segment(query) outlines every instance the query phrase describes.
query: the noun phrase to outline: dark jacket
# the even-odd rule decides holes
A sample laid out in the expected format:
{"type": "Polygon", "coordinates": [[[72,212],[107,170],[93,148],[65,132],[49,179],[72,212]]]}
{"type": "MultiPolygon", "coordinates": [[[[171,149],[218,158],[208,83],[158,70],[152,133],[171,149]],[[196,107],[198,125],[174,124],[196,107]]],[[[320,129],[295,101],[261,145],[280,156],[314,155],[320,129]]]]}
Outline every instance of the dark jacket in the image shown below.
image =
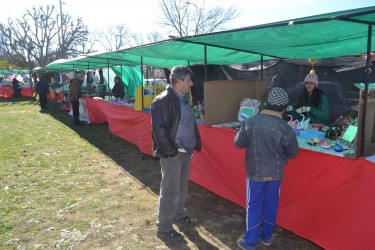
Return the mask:
{"type": "Polygon", "coordinates": [[[284,168],[288,161],[288,158],[292,158],[296,157],[299,151],[298,142],[294,130],[280,117],[266,113],[268,111],[262,111],[262,113],[251,117],[245,120],[242,124],[234,139],[235,145],[242,148],[242,147],[246,148],[245,160],[246,166],[246,174],[248,179],[255,180],[281,180],[284,174],[284,168]]]}
{"type": "Polygon", "coordinates": [[[39,93],[37,94],[43,95],[47,94],[49,91],[49,85],[47,81],[43,78],[41,79],[37,82],[35,90],[39,93]]]}
{"type": "Polygon", "coordinates": [[[112,90],[113,95],[117,98],[119,98],[123,99],[125,95],[124,87],[122,83],[120,82],[116,82],[112,90]]]}
{"type": "MultiPolygon", "coordinates": [[[[151,115],[152,129],[153,149],[154,155],[161,158],[174,157],[178,154],[178,147],[175,143],[176,136],[177,130],[181,116],[181,110],[178,96],[176,94],[172,88],[168,87],[167,89],[154,98],[151,104],[151,115]]],[[[201,141],[199,131],[196,123],[194,121],[195,129],[195,135],[197,142],[194,148],[198,153],[201,149],[201,141]]]]}
{"type": "Polygon", "coordinates": [[[19,85],[20,83],[16,78],[15,76],[12,81],[13,90],[14,89],[16,89],[20,87],[19,85]]]}

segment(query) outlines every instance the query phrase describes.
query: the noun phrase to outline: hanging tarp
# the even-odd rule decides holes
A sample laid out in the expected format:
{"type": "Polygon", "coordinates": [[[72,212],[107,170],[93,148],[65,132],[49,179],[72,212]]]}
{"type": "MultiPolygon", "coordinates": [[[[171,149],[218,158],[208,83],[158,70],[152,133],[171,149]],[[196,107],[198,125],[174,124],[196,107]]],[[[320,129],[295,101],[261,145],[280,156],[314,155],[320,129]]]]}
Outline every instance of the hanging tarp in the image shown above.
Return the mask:
{"type": "Polygon", "coordinates": [[[118,76],[122,79],[122,82],[125,88],[127,98],[128,97],[135,97],[136,95],[136,90],[137,86],[142,86],[143,80],[141,69],[140,67],[135,67],[123,66],[121,67],[113,67],[112,69],[116,74],[118,76]]]}
{"type": "MultiPolygon", "coordinates": [[[[136,66],[141,64],[141,57],[144,65],[168,68],[178,65],[213,64],[220,65],[238,64],[260,60],[262,54],[265,60],[271,57],[300,59],[315,58],[325,58],[346,56],[366,53],[368,37],[368,24],[375,24],[375,6],[365,8],[343,11],[267,24],[201,35],[174,38],[173,40],[167,40],[112,52],[90,54],[69,60],[59,60],[46,66],[42,71],[69,71],[73,69],[82,69],[122,65],[129,66],[136,66]]],[[[375,31],[372,35],[372,47],[375,47],[375,31]]]]}
{"type": "Polygon", "coordinates": [[[29,70],[0,70],[0,75],[12,75],[25,74],[29,74],[29,70]]]}
{"type": "MultiPolygon", "coordinates": [[[[226,31],[195,36],[176,38],[176,40],[197,44],[203,44],[241,51],[246,51],[281,58],[293,58],[297,59],[316,58],[325,58],[338,57],[366,53],[368,38],[368,32],[369,24],[375,24],[375,6],[370,7],[331,13],[268,24],[226,31]]],[[[372,47],[375,47],[375,32],[373,32],[372,47]]]]}

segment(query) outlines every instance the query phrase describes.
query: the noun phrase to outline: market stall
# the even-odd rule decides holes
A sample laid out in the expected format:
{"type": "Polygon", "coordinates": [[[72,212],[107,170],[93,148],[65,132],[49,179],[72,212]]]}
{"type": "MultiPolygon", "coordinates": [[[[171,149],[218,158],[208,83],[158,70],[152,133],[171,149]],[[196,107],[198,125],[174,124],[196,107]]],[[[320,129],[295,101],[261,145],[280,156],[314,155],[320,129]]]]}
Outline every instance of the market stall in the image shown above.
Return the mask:
{"type": "MultiPolygon", "coordinates": [[[[362,158],[352,159],[311,150],[301,149],[300,155],[295,159],[290,160],[286,168],[281,194],[281,201],[277,220],[277,224],[301,236],[311,240],[324,248],[341,249],[369,249],[375,242],[373,238],[375,218],[371,212],[375,207],[375,200],[370,197],[375,190],[375,185],[373,181],[375,177],[374,164],[362,158]],[[335,239],[329,236],[335,234],[335,239]]],[[[191,171],[190,180],[215,193],[245,208],[245,179],[244,150],[237,149],[234,145],[233,140],[236,130],[223,127],[214,127],[198,124],[202,140],[202,152],[194,154],[191,171]]],[[[149,113],[137,111],[130,107],[112,104],[100,100],[86,99],[86,103],[90,120],[93,124],[107,122],[111,133],[136,145],[142,153],[152,155],[151,122],[149,113]]],[[[307,139],[300,138],[300,142],[305,144],[307,139]]]]}
{"type": "MultiPolygon", "coordinates": [[[[207,64],[224,65],[262,60],[270,57],[303,59],[337,57],[367,53],[367,59],[375,42],[372,26],[375,14],[375,6],[361,9],[338,12],[227,31],[187,37],[182,37],[114,52],[92,55],[47,66],[44,70],[49,71],[64,68],[84,69],[88,64],[100,67],[118,65],[149,65],[169,68],[176,65],[191,65],[205,63],[204,79],[207,80],[207,64]]],[[[374,217],[371,212],[375,207],[375,202],[370,196],[375,190],[373,164],[363,158],[351,159],[338,155],[329,154],[332,150],[317,152],[312,149],[301,149],[301,154],[295,159],[289,161],[282,189],[280,206],[277,224],[313,241],[324,248],[337,249],[371,249],[375,242],[374,217]]],[[[203,145],[203,151],[195,154],[192,163],[191,180],[219,195],[242,206],[245,204],[245,182],[244,151],[233,147],[233,137],[236,131],[231,128],[219,127],[211,127],[199,124],[203,145]]],[[[87,99],[86,103],[91,123],[109,122],[110,132],[136,145],[143,153],[151,154],[150,118],[148,113],[135,111],[118,103],[112,103],[87,99]]],[[[368,90],[368,74],[365,75],[363,94],[360,98],[361,103],[359,131],[367,131],[358,134],[360,149],[364,148],[364,140],[368,141],[368,146],[373,146],[371,132],[363,127],[373,127],[373,118],[369,120],[372,124],[364,121],[370,111],[367,106],[368,90]]],[[[299,138],[300,145],[307,145],[307,138],[299,138]]],[[[366,70],[370,62],[368,58],[366,62],[366,70]]]]}
{"type": "MultiPolygon", "coordinates": [[[[14,96],[14,91],[12,86],[8,85],[0,85],[0,98],[10,98],[14,96]]],[[[20,85],[21,89],[21,96],[24,97],[31,97],[34,95],[34,91],[31,84],[22,84],[20,85]]]]}

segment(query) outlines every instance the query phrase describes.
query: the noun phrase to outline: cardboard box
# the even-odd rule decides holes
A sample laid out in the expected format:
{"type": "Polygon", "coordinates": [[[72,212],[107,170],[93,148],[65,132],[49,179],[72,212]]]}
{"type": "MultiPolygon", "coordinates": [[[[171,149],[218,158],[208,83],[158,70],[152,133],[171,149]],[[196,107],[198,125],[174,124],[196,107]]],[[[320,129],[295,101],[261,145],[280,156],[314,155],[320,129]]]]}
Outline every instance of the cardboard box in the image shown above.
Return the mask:
{"type": "Polygon", "coordinates": [[[214,81],[204,82],[204,124],[209,125],[238,121],[238,113],[240,108],[240,104],[243,98],[248,98],[262,100],[266,92],[266,85],[264,81],[260,80],[224,80],[220,81],[214,81]]]}

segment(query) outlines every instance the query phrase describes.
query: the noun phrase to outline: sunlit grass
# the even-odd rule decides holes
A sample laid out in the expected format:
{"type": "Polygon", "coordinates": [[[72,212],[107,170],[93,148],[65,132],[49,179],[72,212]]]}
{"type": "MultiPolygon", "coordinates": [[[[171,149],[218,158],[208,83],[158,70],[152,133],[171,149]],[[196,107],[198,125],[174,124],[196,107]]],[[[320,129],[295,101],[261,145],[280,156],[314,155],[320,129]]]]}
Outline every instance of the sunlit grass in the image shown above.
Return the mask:
{"type": "MultiPolygon", "coordinates": [[[[39,107],[32,101],[0,102],[0,145],[0,180],[1,184],[0,197],[0,249],[17,249],[21,248],[34,249],[73,249],[77,247],[84,249],[99,248],[105,246],[109,249],[121,248],[124,243],[119,242],[117,238],[122,237],[124,242],[132,241],[131,245],[136,249],[141,249],[140,236],[121,234],[121,229],[128,224],[123,216],[132,216],[133,226],[144,228],[145,222],[140,218],[138,223],[134,213],[139,206],[127,206],[127,200],[134,200],[134,194],[126,195],[137,183],[122,174],[115,177],[121,181],[115,184],[111,183],[110,174],[117,171],[121,174],[125,171],[83,137],[92,135],[93,140],[112,147],[107,128],[94,127],[76,128],[70,125],[71,117],[64,113],[59,108],[51,109],[44,113],[39,112],[39,107]]],[[[157,197],[146,192],[141,194],[136,195],[145,195],[153,201],[157,197]]],[[[126,142],[118,140],[121,144],[126,142]]]]}

